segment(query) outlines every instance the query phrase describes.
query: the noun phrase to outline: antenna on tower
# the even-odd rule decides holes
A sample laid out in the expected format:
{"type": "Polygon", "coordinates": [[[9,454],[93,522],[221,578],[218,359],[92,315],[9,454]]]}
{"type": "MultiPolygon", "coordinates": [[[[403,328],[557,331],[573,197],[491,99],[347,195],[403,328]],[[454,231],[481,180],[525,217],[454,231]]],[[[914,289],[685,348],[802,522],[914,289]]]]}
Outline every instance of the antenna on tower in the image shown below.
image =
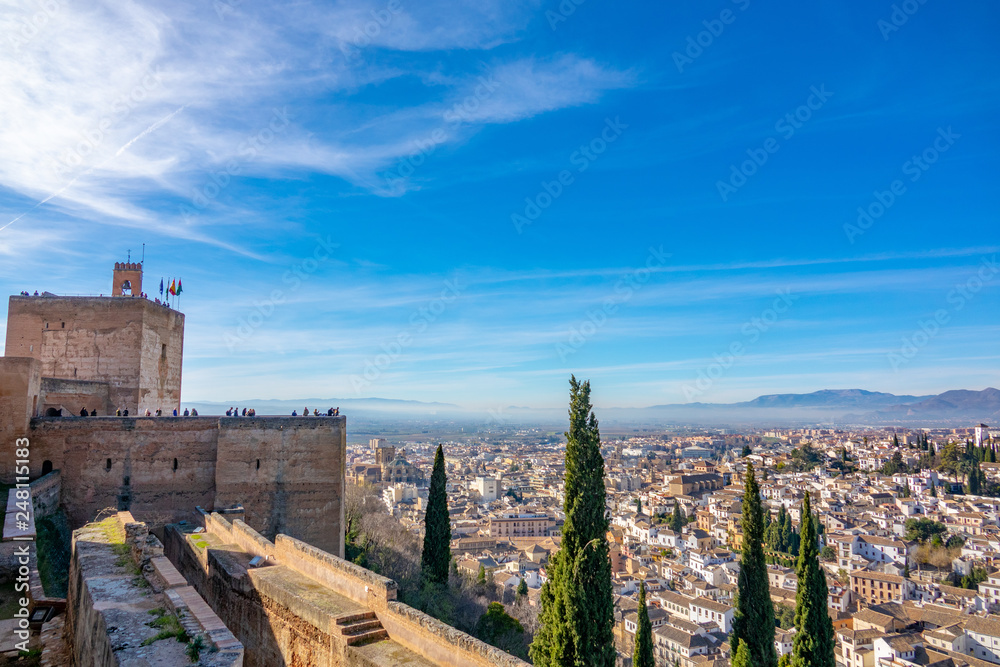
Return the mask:
{"type": "Polygon", "coordinates": [[[128,257],[127,261],[130,262],[130,249],[128,249],[128,257]]]}
{"type": "Polygon", "coordinates": [[[142,246],[142,259],[140,263],[143,264],[144,264],[144,253],[145,243],[143,243],[142,246]]]}

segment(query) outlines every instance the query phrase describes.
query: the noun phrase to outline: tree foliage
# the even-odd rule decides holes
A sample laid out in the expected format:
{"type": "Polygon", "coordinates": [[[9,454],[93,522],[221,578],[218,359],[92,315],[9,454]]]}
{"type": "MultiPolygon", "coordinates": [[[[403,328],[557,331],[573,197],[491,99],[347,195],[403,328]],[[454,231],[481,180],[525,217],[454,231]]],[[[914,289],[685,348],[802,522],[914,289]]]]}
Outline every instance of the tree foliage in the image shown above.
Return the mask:
{"type": "Polygon", "coordinates": [[[900,450],[896,449],[889,461],[888,461],[882,466],[881,471],[883,474],[892,476],[898,473],[905,473],[908,469],[904,461],[900,450]]]}
{"type": "Polygon", "coordinates": [[[420,552],[418,539],[388,512],[386,505],[370,485],[347,484],[344,501],[345,523],[345,556],[349,560],[397,582],[401,598],[412,595],[419,585],[420,564],[417,556],[420,552]]]}
{"type": "Polygon", "coordinates": [[[480,639],[492,645],[508,650],[505,646],[515,646],[521,643],[521,636],[524,632],[524,628],[520,622],[508,614],[503,605],[497,602],[491,602],[488,606],[487,610],[479,619],[475,626],[474,635],[480,639]]]}
{"type": "Polygon", "coordinates": [[[635,644],[632,663],[633,667],[655,667],[653,647],[652,628],[648,613],[644,580],[640,585],[637,615],[637,627],[635,637],[635,644]]]}
{"type": "Polygon", "coordinates": [[[810,443],[803,443],[800,447],[793,449],[790,453],[791,460],[786,466],[786,470],[794,472],[802,472],[810,470],[822,462],[822,457],[818,450],[814,449],[810,443]]]}
{"type": "Polygon", "coordinates": [[[947,532],[947,527],[942,523],[926,518],[918,519],[907,519],[904,525],[906,532],[905,536],[907,540],[923,543],[933,539],[933,537],[947,532]]]}
{"type": "Polygon", "coordinates": [[[737,582],[737,590],[731,644],[735,657],[745,644],[748,650],[749,662],[754,667],[776,667],[777,657],[774,645],[774,610],[770,595],[766,563],[763,548],[763,510],[759,487],[752,464],[748,464],[745,479],[741,523],[743,535],[740,569],[737,582]]]}
{"type": "Polygon", "coordinates": [[[675,500],[673,512],[669,524],[672,531],[676,533],[681,533],[683,526],[687,524],[683,513],[680,508],[680,503],[675,500]]]}
{"type": "Polygon", "coordinates": [[[447,501],[445,463],[441,444],[436,452],[430,484],[427,508],[425,515],[425,531],[421,563],[421,570],[424,583],[439,586],[447,585],[451,555],[450,549],[451,531],[447,501]]]}
{"type": "Polygon", "coordinates": [[[616,653],[613,640],[613,597],[607,532],[609,525],[606,509],[606,492],[604,482],[604,461],[601,455],[598,423],[592,411],[589,381],[581,383],[573,376],[570,380],[571,389],[566,452],[564,504],[565,518],[561,547],[550,560],[549,579],[542,587],[540,625],[529,651],[534,664],[543,667],[610,667],[615,664],[616,653]]]}
{"type": "Polygon", "coordinates": [[[818,534],[816,528],[816,519],[812,513],[810,497],[807,493],[802,505],[801,544],[796,571],[798,579],[796,599],[795,620],[796,634],[793,641],[792,662],[793,667],[835,667],[835,637],[832,621],[827,610],[828,592],[825,574],[818,557],[818,534]]]}
{"type": "Polygon", "coordinates": [[[754,665],[751,661],[750,653],[747,644],[741,642],[738,649],[736,650],[731,663],[732,667],[754,667],[754,665]]]}

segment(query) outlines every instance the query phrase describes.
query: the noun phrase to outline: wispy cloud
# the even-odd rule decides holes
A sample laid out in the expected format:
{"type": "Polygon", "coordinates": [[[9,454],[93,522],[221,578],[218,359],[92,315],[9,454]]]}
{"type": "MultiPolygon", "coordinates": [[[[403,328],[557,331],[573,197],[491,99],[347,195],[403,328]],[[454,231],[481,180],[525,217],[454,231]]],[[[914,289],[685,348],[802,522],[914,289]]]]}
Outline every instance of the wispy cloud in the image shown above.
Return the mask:
{"type": "MultiPolygon", "coordinates": [[[[479,86],[483,68],[444,70],[437,64],[402,60],[388,67],[346,57],[342,46],[369,30],[365,53],[454,49],[482,50],[491,63],[486,74],[501,82],[497,92],[441,135],[440,142],[461,142],[483,124],[513,122],[557,109],[595,102],[604,92],[634,84],[633,75],[570,53],[551,59],[487,57],[484,51],[516,38],[537,10],[535,2],[442,4],[388,4],[361,0],[330,7],[308,2],[280,9],[234,2],[222,13],[203,3],[177,3],[168,13],[147,3],[63,3],[33,39],[0,52],[0,94],[6,100],[0,112],[0,185],[35,201],[27,206],[9,205],[0,229],[47,205],[102,224],[163,224],[158,231],[190,240],[210,242],[215,236],[190,229],[190,225],[207,226],[230,205],[225,197],[212,200],[207,209],[191,206],[209,176],[235,162],[240,177],[259,175],[279,178],[317,172],[335,175],[363,188],[384,189],[377,173],[413,151],[414,143],[444,125],[443,114],[479,86]],[[363,97],[369,85],[415,75],[427,82],[425,99],[372,106],[363,97]],[[278,138],[255,145],[255,137],[267,135],[269,118],[276,107],[292,118],[278,138]],[[186,227],[173,223],[188,207],[199,215],[184,215],[186,227]],[[365,108],[365,121],[359,124],[355,108],[365,108]],[[155,212],[146,203],[152,197],[160,204],[155,212]],[[164,197],[177,204],[163,207],[164,197]]],[[[36,5],[26,1],[0,16],[0,33],[13,34],[36,5]]]]}

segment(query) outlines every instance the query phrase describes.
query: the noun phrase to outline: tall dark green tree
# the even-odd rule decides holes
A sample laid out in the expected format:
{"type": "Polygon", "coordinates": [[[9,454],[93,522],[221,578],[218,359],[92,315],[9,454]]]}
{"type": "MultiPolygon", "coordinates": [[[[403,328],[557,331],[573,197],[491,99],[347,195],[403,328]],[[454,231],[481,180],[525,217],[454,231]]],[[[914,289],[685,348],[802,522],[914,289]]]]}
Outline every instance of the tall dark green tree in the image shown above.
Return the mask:
{"type": "Polygon", "coordinates": [[[674,508],[670,522],[670,529],[679,534],[681,531],[686,522],[685,518],[680,508],[680,504],[675,500],[674,508]]]}
{"type": "Polygon", "coordinates": [[[981,471],[977,461],[970,467],[966,487],[967,494],[976,495],[980,494],[981,484],[981,471]]]}
{"type": "Polygon", "coordinates": [[[423,584],[447,585],[451,556],[450,547],[451,533],[450,520],[447,502],[445,463],[442,448],[439,444],[435,457],[429,490],[427,510],[425,514],[425,533],[421,561],[423,584]]]}
{"type": "Polygon", "coordinates": [[[777,667],[777,656],[774,645],[774,610],[770,595],[766,563],[763,548],[763,511],[760,491],[752,463],[748,463],[745,477],[741,524],[743,533],[741,558],[731,642],[732,654],[736,656],[744,643],[749,654],[749,664],[755,667],[777,667]]]}
{"type": "Polygon", "coordinates": [[[634,667],[655,667],[652,632],[652,628],[648,613],[644,580],[640,584],[637,615],[638,615],[632,666],[634,667]]]}
{"type": "Polygon", "coordinates": [[[550,560],[549,579],[542,587],[538,630],[530,649],[530,658],[538,667],[613,667],[616,657],[613,634],[613,599],[607,530],[609,526],[604,479],[604,461],[600,451],[600,434],[590,401],[590,382],[578,382],[574,375],[570,381],[571,389],[565,465],[564,522],[561,547],[550,560]]]}
{"type": "Polygon", "coordinates": [[[802,506],[801,541],[796,570],[798,579],[795,614],[796,635],[793,641],[792,667],[835,667],[835,639],[832,621],[827,610],[828,590],[824,571],[820,564],[816,520],[811,511],[810,497],[807,493],[802,506]]]}
{"type": "Polygon", "coordinates": [[[746,643],[741,643],[738,649],[734,652],[731,664],[734,667],[753,667],[750,657],[749,650],[746,643]]]}

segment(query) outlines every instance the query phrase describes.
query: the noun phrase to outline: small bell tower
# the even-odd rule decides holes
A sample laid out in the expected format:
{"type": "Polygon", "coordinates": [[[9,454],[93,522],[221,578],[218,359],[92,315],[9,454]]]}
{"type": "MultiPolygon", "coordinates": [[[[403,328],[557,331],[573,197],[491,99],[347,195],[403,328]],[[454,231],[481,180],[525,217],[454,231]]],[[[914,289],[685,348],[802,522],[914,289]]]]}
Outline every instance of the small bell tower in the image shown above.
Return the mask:
{"type": "Polygon", "coordinates": [[[119,297],[126,297],[139,296],[142,292],[142,263],[124,262],[126,263],[116,262],[114,267],[112,296],[119,297]]]}

